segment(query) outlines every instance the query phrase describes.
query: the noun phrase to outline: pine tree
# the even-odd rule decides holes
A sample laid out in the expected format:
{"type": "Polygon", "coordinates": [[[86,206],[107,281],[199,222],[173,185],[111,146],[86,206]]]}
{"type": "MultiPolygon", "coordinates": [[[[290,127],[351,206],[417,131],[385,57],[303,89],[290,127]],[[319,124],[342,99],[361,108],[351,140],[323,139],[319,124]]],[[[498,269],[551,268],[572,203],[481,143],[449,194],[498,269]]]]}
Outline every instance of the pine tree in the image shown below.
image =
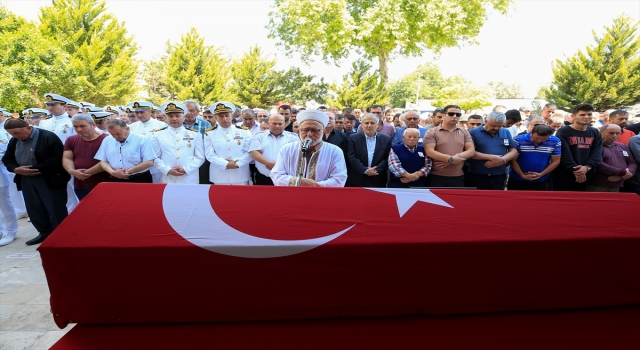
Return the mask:
{"type": "Polygon", "coordinates": [[[0,6],[0,60],[0,105],[13,111],[19,111],[31,107],[43,107],[43,95],[48,92],[55,91],[61,94],[70,96],[75,94],[78,89],[78,73],[70,64],[70,56],[41,35],[35,24],[8,11],[4,6],[0,6]]]}
{"type": "Polygon", "coordinates": [[[239,103],[252,107],[260,107],[264,108],[286,98],[282,84],[283,82],[283,72],[274,69],[277,59],[264,56],[261,49],[257,46],[253,46],[237,61],[232,66],[232,74],[233,76],[232,89],[237,97],[239,103]]]}
{"type": "Polygon", "coordinates": [[[194,27],[186,34],[181,36],[180,42],[173,44],[167,43],[166,75],[169,93],[175,98],[181,100],[192,99],[204,104],[210,104],[220,100],[234,100],[233,95],[229,89],[230,71],[229,60],[223,56],[220,50],[212,46],[205,45],[204,40],[194,27]]]}
{"type": "Polygon", "coordinates": [[[338,96],[334,99],[328,99],[327,103],[333,107],[341,109],[346,107],[357,108],[365,108],[375,104],[385,105],[388,101],[388,96],[384,88],[384,82],[380,81],[377,70],[371,73],[372,66],[364,60],[360,59],[352,63],[352,68],[349,73],[343,76],[343,81],[342,85],[334,84],[330,87],[338,96]]]}
{"type": "Polygon", "coordinates": [[[543,89],[543,95],[549,101],[554,103],[560,108],[570,109],[575,105],[581,103],[590,103],[595,106],[597,110],[604,110],[612,108],[621,108],[640,103],[640,38],[637,33],[639,23],[635,23],[628,17],[624,15],[614,19],[612,27],[606,27],[606,32],[600,37],[594,32],[595,45],[588,46],[584,53],[582,50],[565,61],[556,60],[553,69],[554,78],[551,86],[543,89]]]}
{"type": "Polygon", "coordinates": [[[40,19],[40,32],[54,45],[58,45],[71,56],[71,66],[79,72],[80,82],[80,88],[78,92],[67,97],[78,100],[85,100],[100,105],[125,103],[136,90],[135,80],[138,66],[134,58],[137,48],[122,22],[117,21],[113,15],[106,12],[106,3],[102,0],[55,0],[52,5],[41,8],[40,19]]]}

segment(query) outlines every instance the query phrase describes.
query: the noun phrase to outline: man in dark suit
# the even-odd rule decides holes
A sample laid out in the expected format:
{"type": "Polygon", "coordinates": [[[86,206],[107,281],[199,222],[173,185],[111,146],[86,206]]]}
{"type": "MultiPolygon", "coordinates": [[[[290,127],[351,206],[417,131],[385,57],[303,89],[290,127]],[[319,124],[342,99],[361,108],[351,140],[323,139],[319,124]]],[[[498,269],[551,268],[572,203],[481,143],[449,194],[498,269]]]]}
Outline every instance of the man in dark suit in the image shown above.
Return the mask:
{"type": "Polygon", "coordinates": [[[350,186],[357,187],[386,187],[388,176],[388,158],[391,147],[391,137],[377,132],[377,128],[380,120],[376,114],[368,113],[363,116],[362,120],[363,132],[350,135],[348,146],[348,182],[350,186]]]}
{"type": "Polygon", "coordinates": [[[27,211],[32,223],[39,233],[38,236],[26,242],[27,246],[43,242],[56,227],[65,219],[68,214],[66,206],[67,198],[66,186],[71,177],[62,166],[62,159],[64,148],[62,142],[55,133],[42,129],[34,128],[24,121],[19,119],[10,119],[5,124],[5,128],[12,136],[2,160],[8,171],[16,174],[14,181],[18,189],[22,191],[27,211]]]}

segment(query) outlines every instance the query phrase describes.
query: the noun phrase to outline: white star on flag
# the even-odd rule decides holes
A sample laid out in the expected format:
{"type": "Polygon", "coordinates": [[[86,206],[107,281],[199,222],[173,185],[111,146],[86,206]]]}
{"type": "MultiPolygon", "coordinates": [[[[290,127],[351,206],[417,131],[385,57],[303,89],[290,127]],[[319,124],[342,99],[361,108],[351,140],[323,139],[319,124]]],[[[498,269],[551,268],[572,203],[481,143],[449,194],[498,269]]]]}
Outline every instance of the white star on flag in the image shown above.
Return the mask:
{"type": "Polygon", "coordinates": [[[407,189],[373,188],[366,188],[366,189],[395,196],[398,210],[400,217],[401,217],[418,201],[442,206],[452,208],[453,207],[427,189],[407,189]]]}

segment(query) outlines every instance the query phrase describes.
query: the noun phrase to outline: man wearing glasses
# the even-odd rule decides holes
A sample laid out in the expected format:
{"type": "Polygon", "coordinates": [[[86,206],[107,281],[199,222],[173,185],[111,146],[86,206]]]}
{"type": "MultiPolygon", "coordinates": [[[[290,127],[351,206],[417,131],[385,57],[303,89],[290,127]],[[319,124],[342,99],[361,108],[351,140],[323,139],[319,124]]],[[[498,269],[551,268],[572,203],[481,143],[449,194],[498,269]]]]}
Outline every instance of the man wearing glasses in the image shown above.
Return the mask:
{"type": "Polygon", "coordinates": [[[286,144],[280,150],[270,175],[275,186],[298,186],[321,187],[344,187],[347,177],[346,164],[342,150],[336,146],[322,141],[323,131],[329,122],[329,118],[326,113],[316,110],[305,110],[298,113],[297,120],[299,124],[301,141],[286,144]],[[305,141],[308,137],[311,141],[305,153],[302,149],[305,141]]]}
{"type": "Polygon", "coordinates": [[[460,107],[455,105],[449,105],[444,108],[445,114],[443,120],[442,125],[429,129],[424,138],[424,147],[426,155],[435,162],[426,181],[426,187],[465,187],[463,168],[465,160],[473,157],[475,151],[472,139],[468,131],[458,127],[458,120],[462,115],[460,107]]]}

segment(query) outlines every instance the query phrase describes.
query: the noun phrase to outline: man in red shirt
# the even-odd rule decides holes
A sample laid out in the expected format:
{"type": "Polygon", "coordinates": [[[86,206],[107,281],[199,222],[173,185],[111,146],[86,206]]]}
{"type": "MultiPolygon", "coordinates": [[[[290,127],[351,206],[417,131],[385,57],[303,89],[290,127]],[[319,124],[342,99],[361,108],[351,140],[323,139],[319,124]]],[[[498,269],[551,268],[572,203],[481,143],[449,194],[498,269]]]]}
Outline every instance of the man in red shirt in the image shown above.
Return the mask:
{"type": "Polygon", "coordinates": [[[105,112],[103,113],[92,113],[93,117],[88,114],[78,114],[73,117],[71,121],[77,134],[71,136],[65,141],[63,157],[62,163],[65,170],[74,177],[74,190],[79,200],[81,200],[96,186],[100,183],[109,179],[109,174],[103,171],[99,160],[93,159],[104,139],[110,135],[101,133],[96,130],[96,124],[94,119],[106,118],[111,113],[105,112]]]}
{"type": "Polygon", "coordinates": [[[629,130],[625,129],[629,116],[628,112],[624,110],[615,110],[609,114],[608,123],[618,125],[621,129],[621,133],[616,142],[621,143],[628,146],[629,139],[635,135],[635,133],[629,130]]]}

